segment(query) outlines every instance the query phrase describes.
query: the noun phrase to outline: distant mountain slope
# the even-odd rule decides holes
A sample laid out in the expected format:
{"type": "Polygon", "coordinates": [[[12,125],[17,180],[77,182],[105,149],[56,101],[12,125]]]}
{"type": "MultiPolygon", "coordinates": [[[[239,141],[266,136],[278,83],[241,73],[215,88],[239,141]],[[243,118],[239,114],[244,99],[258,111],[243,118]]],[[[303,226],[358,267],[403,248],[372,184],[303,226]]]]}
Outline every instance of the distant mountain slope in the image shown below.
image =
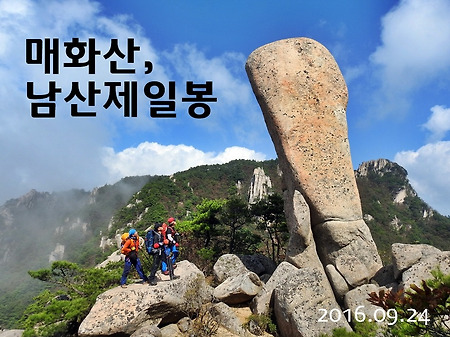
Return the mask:
{"type": "Polygon", "coordinates": [[[361,164],[355,173],[363,210],[364,217],[371,231],[378,248],[384,260],[389,261],[390,257],[386,255],[390,249],[390,245],[395,242],[404,243],[427,243],[444,250],[450,250],[450,218],[443,216],[434,210],[421,199],[409,183],[406,170],[397,164],[384,159],[379,159],[361,164]]]}
{"type": "Polygon", "coordinates": [[[117,230],[124,227],[128,223],[132,223],[136,229],[143,230],[156,221],[164,221],[170,216],[180,219],[185,218],[188,213],[193,211],[195,206],[205,199],[214,199],[225,198],[237,194],[247,198],[254,170],[259,167],[263,168],[266,175],[270,177],[273,185],[271,191],[281,194],[281,177],[275,160],[260,162],[249,160],[238,160],[222,165],[205,165],[197,167],[170,176],[160,176],[151,181],[132,197],[127,206],[119,210],[113,219],[109,228],[109,236],[114,235],[117,230]]]}
{"type": "Polygon", "coordinates": [[[106,229],[113,214],[119,209],[124,206],[133,194],[141,189],[152,177],[127,177],[113,185],[107,185],[94,189],[91,193],[83,190],[73,190],[55,193],[41,192],[33,190],[19,198],[10,200],[0,207],[0,327],[8,327],[18,319],[30,301],[43,287],[42,283],[32,279],[28,276],[27,271],[47,267],[51,259],[64,259],[93,265],[97,259],[101,260],[102,256],[98,252],[99,232],[106,229]]]}

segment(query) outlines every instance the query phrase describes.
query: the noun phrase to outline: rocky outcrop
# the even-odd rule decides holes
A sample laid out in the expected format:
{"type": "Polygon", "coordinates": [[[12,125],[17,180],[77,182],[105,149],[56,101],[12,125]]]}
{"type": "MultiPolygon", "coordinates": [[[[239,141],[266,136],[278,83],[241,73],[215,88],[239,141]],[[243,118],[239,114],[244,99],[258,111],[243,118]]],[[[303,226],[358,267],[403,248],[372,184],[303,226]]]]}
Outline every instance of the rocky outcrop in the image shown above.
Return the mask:
{"type": "Polygon", "coordinates": [[[197,310],[203,303],[210,302],[212,298],[212,289],[206,283],[202,272],[194,265],[186,261],[182,261],[178,263],[177,273],[181,278],[166,283],[164,287],[152,287],[147,284],[134,284],[125,289],[118,287],[105,292],[98,297],[89,314],[79,327],[79,336],[103,336],[126,333],[130,335],[145,323],[159,324],[163,322],[175,322],[191,310],[197,310]]]}
{"type": "Polygon", "coordinates": [[[253,270],[249,270],[250,262],[231,254],[220,258],[213,269],[217,283],[214,289],[206,284],[203,274],[187,261],[178,262],[177,274],[182,278],[168,282],[165,287],[152,287],[136,284],[125,289],[115,288],[100,295],[91,311],[79,328],[79,336],[161,335],[182,336],[184,332],[189,333],[189,320],[181,321],[191,311],[199,315],[206,302],[214,302],[212,310],[208,310],[208,317],[213,317],[233,335],[245,336],[249,334],[232,314],[232,305],[244,305],[249,302],[254,313],[263,314],[274,313],[280,337],[311,337],[330,332],[335,328],[351,329],[346,312],[354,312],[362,306],[367,317],[373,316],[377,310],[366,301],[368,293],[390,288],[408,287],[410,282],[431,277],[430,271],[439,265],[444,272],[449,272],[450,258],[449,252],[442,252],[424,247],[399,247],[417,253],[417,258],[407,259],[393,247],[394,262],[391,268],[383,267],[371,234],[363,218],[359,196],[351,161],[346,122],[347,89],[339,68],[326,48],[311,39],[299,38],[278,41],[257,49],[249,56],[246,67],[252,87],[263,111],[268,129],[276,148],[285,188],[285,212],[290,233],[286,261],[279,265],[265,284],[261,279],[268,271],[264,264],[253,264],[253,270]]]}
{"type": "Polygon", "coordinates": [[[257,295],[263,286],[262,282],[256,274],[252,272],[246,272],[227,279],[214,289],[214,297],[223,302],[227,304],[237,304],[246,302],[250,300],[257,295]]]}
{"type": "Polygon", "coordinates": [[[246,68],[254,92],[262,109],[267,126],[275,146],[282,167],[283,175],[288,175],[290,184],[297,183],[312,209],[312,216],[316,218],[313,222],[318,223],[333,219],[356,220],[361,218],[361,208],[350,157],[345,111],[347,103],[347,88],[339,69],[332,56],[323,46],[313,40],[305,38],[294,38],[274,42],[256,49],[248,58],[246,68]]]}
{"type": "Polygon", "coordinates": [[[306,38],[292,38],[271,43],[255,50],[248,58],[246,68],[253,90],[263,112],[266,123],[276,149],[286,188],[285,209],[291,234],[295,239],[290,241],[287,258],[300,268],[311,264],[323,272],[323,266],[330,264],[353,286],[366,282],[381,268],[381,261],[370,232],[363,219],[360,200],[352,165],[347,133],[346,110],[348,96],[346,84],[340,71],[332,56],[325,47],[313,40],[306,38]],[[342,262],[352,260],[358,268],[344,268],[342,262]],[[319,260],[315,256],[317,251],[319,260]]]}
{"type": "Polygon", "coordinates": [[[21,337],[24,331],[25,330],[20,330],[17,329],[13,330],[8,330],[0,331],[0,337],[21,337]]]}
{"type": "Polygon", "coordinates": [[[421,261],[423,261],[432,256],[436,256],[442,252],[440,250],[432,246],[424,244],[411,245],[407,244],[396,243],[392,245],[392,251],[393,273],[394,278],[398,279],[401,274],[415,264],[421,261]]]}
{"type": "Polygon", "coordinates": [[[367,161],[360,164],[358,168],[355,172],[356,177],[366,177],[369,173],[373,173],[377,174],[381,176],[385,175],[387,173],[391,173],[393,172],[406,177],[408,172],[403,168],[397,164],[390,161],[386,159],[381,158],[381,159],[367,161]]]}
{"type": "Polygon", "coordinates": [[[345,328],[351,332],[350,325],[345,320],[321,322],[321,318],[323,314],[322,310],[329,312],[332,310],[340,310],[331,292],[331,288],[322,286],[326,283],[326,276],[317,269],[305,267],[297,270],[283,283],[278,285],[274,290],[274,311],[277,323],[281,336],[297,337],[316,336],[322,333],[326,333],[330,332],[335,328],[345,328]]]}
{"type": "Polygon", "coordinates": [[[404,168],[397,164],[386,159],[377,159],[361,163],[358,168],[355,172],[355,177],[359,178],[364,177],[368,177],[369,174],[375,174],[381,177],[388,175],[395,176],[399,181],[403,182],[402,186],[396,190],[391,191],[392,195],[392,199],[393,203],[397,203],[402,204],[406,197],[416,197],[417,194],[410,184],[407,178],[407,172],[404,168]]]}
{"type": "MultiPolygon", "coordinates": [[[[255,256],[239,256],[227,254],[218,259],[214,266],[217,284],[214,288],[206,284],[206,279],[196,266],[187,261],[179,261],[176,273],[181,278],[171,281],[165,276],[159,274],[160,281],[155,288],[145,284],[134,284],[125,289],[118,287],[110,290],[100,295],[90,313],[82,323],[79,330],[79,336],[109,336],[130,335],[135,337],[148,336],[192,336],[198,324],[210,324],[218,327],[220,336],[253,336],[250,331],[270,337],[266,332],[258,331],[258,327],[251,324],[242,325],[249,321],[250,314],[263,315],[274,313],[280,337],[290,337],[294,336],[311,337],[324,333],[329,333],[337,326],[351,331],[348,313],[343,315],[342,311],[357,313],[373,320],[380,309],[367,301],[369,293],[409,287],[412,282],[419,285],[422,279],[432,279],[431,271],[438,267],[445,273],[450,273],[450,252],[444,252],[427,245],[415,245],[393,244],[392,249],[392,264],[381,269],[370,282],[353,288],[343,293],[339,305],[335,302],[329,288],[322,288],[326,281],[320,269],[309,267],[299,268],[288,262],[280,263],[265,285],[259,280],[257,274],[248,269],[241,261],[255,260],[255,256]],[[241,299],[226,303],[212,294],[228,292],[231,297],[241,299]],[[217,272],[236,268],[240,272],[217,272]],[[399,253],[400,250],[411,253],[414,257],[399,253]],[[399,270],[398,277],[394,278],[393,269],[399,270]],[[200,323],[192,319],[193,315],[201,319],[200,323]],[[254,285],[258,290],[254,291],[254,285]]],[[[259,278],[269,271],[261,269],[259,278]]],[[[326,274],[330,275],[329,266],[326,274]]],[[[379,319],[382,325],[384,319],[379,319]]]]}
{"type": "Polygon", "coordinates": [[[435,254],[431,254],[424,258],[420,260],[409,268],[404,271],[399,277],[401,281],[400,286],[404,288],[409,288],[411,284],[420,285],[421,280],[426,280],[432,278],[430,273],[438,267],[445,275],[450,274],[450,251],[444,251],[442,252],[436,252],[435,254]]]}
{"type": "Polygon", "coordinates": [[[106,267],[108,263],[113,262],[118,262],[124,259],[124,255],[121,254],[120,250],[117,250],[110,254],[110,256],[108,256],[106,260],[97,265],[96,264],[96,268],[102,268],[106,267]]]}
{"type": "Polygon", "coordinates": [[[65,246],[59,243],[56,243],[54,250],[50,253],[49,260],[50,264],[51,263],[58,260],[63,260],[64,256],[65,248],[65,246]]]}
{"type": "Polygon", "coordinates": [[[272,183],[270,177],[266,175],[263,168],[257,166],[254,170],[249,191],[248,203],[253,204],[259,201],[269,194],[272,187],[272,183]]]}
{"type": "Polygon", "coordinates": [[[218,258],[213,267],[213,272],[215,279],[218,283],[222,283],[228,278],[244,274],[250,271],[256,274],[262,279],[265,275],[271,275],[277,267],[273,261],[267,257],[260,254],[248,255],[225,254],[218,258]]]}

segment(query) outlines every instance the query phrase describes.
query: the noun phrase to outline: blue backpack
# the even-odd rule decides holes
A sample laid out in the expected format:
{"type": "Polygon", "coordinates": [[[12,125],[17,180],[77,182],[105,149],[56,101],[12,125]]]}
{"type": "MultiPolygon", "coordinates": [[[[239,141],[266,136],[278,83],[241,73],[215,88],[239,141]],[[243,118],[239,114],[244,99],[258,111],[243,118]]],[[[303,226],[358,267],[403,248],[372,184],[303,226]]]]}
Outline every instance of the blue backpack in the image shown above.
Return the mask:
{"type": "Polygon", "coordinates": [[[145,242],[145,246],[148,253],[148,254],[152,255],[156,254],[157,250],[153,247],[154,243],[154,234],[155,234],[154,230],[151,230],[147,232],[144,242],[145,242]]]}

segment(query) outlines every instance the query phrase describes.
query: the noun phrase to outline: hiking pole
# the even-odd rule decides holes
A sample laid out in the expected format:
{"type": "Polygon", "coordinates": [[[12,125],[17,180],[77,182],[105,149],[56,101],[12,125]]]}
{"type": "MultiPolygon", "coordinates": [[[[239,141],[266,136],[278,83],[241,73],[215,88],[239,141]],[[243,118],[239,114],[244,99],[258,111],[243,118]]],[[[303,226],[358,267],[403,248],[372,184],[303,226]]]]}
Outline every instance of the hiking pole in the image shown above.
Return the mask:
{"type": "Polygon", "coordinates": [[[147,269],[151,271],[151,270],[153,263],[150,259],[150,257],[148,253],[146,255],[145,253],[142,255],[145,255],[145,259],[147,264],[147,269]]]}
{"type": "Polygon", "coordinates": [[[167,266],[169,271],[170,279],[173,280],[174,278],[174,271],[172,261],[172,253],[171,251],[167,257],[166,255],[167,259],[167,266]]]}
{"type": "Polygon", "coordinates": [[[164,248],[163,252],[164,256],[163,258],[167,268],[168,273],[169,271],[170,280],[173,280],[174,278],[173,265],[172,266],[171,254],[172,254],[171,250],[169,246],[165,245],[164,248]]]}

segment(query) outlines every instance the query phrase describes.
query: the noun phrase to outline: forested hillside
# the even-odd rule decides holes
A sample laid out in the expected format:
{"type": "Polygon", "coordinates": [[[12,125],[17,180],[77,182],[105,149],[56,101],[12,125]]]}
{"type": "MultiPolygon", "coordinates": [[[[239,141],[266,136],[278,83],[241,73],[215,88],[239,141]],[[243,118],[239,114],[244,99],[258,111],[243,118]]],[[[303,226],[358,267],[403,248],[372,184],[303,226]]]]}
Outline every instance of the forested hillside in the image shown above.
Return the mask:
{"type": "Polygon", "coordinates": [[[281,177],[275,160],[260,162],[245,160],[238,160],[222,165],[204,165],[182,172],[177,173],[171,176],[162,176],[156,177],[131,198],[130,202],[116,213],[110,227],[110,235],[114,235],[118,229],[129,223],[133,223],[137,229],[143,230],[156,221],[163,222],[170,216],[183,220],[187,219],[195,209],[196,205],[200,204],[204,199],[226,199],[236,195],[244,200],[248,200],[248,193],[254,169],[260,166],[271,179],[273,184],[272,193],[281,194],[281,177]]]}
{"type": "Polygon", "coordinates": [[[380,253],[384,261],[388,262],[391,257],[387,254],[392,243],[421,243],[430,244],[443,250],[450,250],[450,218],[443,216],[426,204],[417,194],[409,183],[406,170],[397,164],[384,160],[363,163],[356,172],[356,179],[360,195],[364,217],[371,231],[380,253]],[[363,168],[368,170],[362,174],[363,168]]]}

